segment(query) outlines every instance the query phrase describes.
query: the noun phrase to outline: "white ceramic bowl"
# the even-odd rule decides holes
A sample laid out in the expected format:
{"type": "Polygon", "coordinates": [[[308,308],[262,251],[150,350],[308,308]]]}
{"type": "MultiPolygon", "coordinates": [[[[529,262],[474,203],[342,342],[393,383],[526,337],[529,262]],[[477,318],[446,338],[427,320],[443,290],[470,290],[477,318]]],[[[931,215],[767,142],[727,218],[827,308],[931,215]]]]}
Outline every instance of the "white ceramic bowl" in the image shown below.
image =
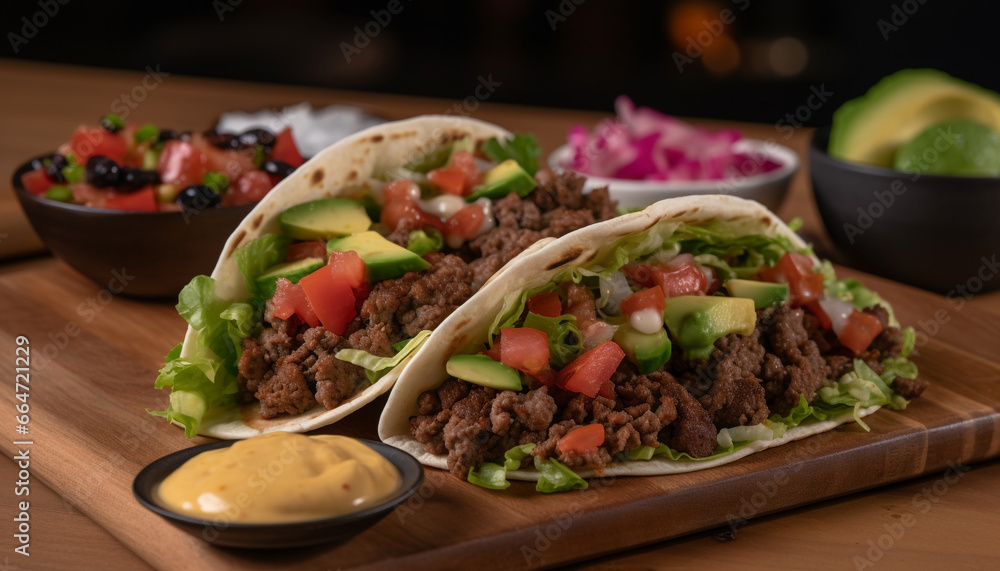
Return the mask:
{"type": "MultiPolygon", "coordinates": [[[[688,195],[709,194],[727,194],[757,201],[773,211],[780,206],[787,192],[791,178],[799,167],[799,156],[790,149],[772,142],[749,139],[743,139],[734,144],[734,150],[755,157],[765,157],[781,165],[775,170],[761,174],[715,181],[652,181],[606,178],[587,175],[585,190],[608,186],[612,200],[617,200],[620,207],[629,208],[645,207],[662,199],[688,195]]],[[[549,167],[557,171],[567,169],[571,159],[571,148],[567,145],[563,145],[554,151],[548,158],[549,167]]]]}

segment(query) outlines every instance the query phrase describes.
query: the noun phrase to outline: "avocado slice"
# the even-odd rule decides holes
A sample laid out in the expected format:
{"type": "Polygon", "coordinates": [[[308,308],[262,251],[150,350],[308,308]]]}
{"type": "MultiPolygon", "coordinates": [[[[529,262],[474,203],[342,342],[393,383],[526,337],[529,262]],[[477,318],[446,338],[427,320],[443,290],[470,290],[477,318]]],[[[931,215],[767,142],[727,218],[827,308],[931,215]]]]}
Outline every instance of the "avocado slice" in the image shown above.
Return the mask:
{"type": "Polygon", "coordinates": [[[362,202],[347,198],[327,198],[299,204],[284,211],[278,219],[284,235],[298,240],[328,239],[332,237],[347,235],[368,230],[372,223],[362,202]]]}
{"type": "Polygon", "coordinates": [[[492,199],[499,199],[512,192],[523,198],[537,186],[536,180],[513,159],[509,159],[502,162],[485,173],[482,183],[474,187],[470,195],[465,199],[469,202],[473,202],[479,198],[484,197],[492,199]]]}
{"type": "Polygon", "coordinates": [[[900,71],[884,78],[864,95],[843,104],[834,114],[828,149],[829,155],[843,160],[892,168],[894,156],[900,147],[933,125],[953,119],[967,119],[1000,131],[1000,95],[994,92],[955,78],[934,69],[909,69],[900,71]]]}
{"type": "Polygon", "coordinates": [[[446,370],[448,374],[456,378],[475,384],[501,390],[507,390],[520,391],[522,387],[519,373],[511,367],[495,361],[486,355],[477,354],[471,355],[467,354],[453,355],[446,363],[446,370]]]}
{"type": "Polygon", "coordinates": [[[618,327],[614,335],[613,339],[623,350],[630,361],[638,367],[641,374],[648,374],[658,369],[670,359],[672,346],[666,331],[662,329],[652,334],[641,333],[626,323],[618,327]]]}
{"type": "Polygon", "coordinates": [[[730,296],[737,298],[747,298],[754,301],[754,306],[756,310],[785,302],[789,296],[789,286],[785,284],[739,279],[733,279],[725,282],[723,286],[730,296]]]}
{"type": "Polygon", "coordinates": [[[746,335],[752,334],[756,323],[755,305],[753,299],[715,296],[680,296],[667,299],[664,320],[668,329],[676,342],[683,350],[685,359],[704,359],[710,355],[716,340],[731,333],[746,335]]]}
{"type": "Polygon", "coordinates": [[[370,277],[373,282],[399,277],[408,272],[424,270],[431,265],[415,253],[388,240],[375,231],[367,231],[332,239],[326,244],[328,253],[333,251],[344,252],[351,250],[356,251],[365,263],[370,277]]]}
{"type": "Polygon", "coordinates": [[[255,279],[261,291],[267,299],[272,298],[276,290],[276,283],[279,278],[285,278],[294,283],[298,283],[301,278],[312,273],[325,265],[325,260],[317,257],[311,257],[296,261],[277,264],[271,267],[255,279]]]}

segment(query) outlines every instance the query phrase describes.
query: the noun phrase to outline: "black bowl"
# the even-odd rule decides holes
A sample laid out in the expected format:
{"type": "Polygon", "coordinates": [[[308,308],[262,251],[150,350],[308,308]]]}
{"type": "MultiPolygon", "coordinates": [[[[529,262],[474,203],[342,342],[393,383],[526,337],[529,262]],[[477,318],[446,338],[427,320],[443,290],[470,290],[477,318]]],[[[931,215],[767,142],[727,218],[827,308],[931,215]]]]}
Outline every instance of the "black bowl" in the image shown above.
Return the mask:
{"type": "Polygon", "coordinates": [[[32,169],[30,160],[14,171],[12,183],[17,197],[33,228],[52,253],[91,280],[114,293],[133,297],[150,298],[176,297],[181,288],[194,276],[212,271],[226,241],[238,225],[253,208],[254,204],[181,212],[134,212],[90,207],[53,201],[35,195],[25,190],[21,182],[21,176],[32,169]]]}
{"type": "Polygon", "coordinates": [[[422,485],[424,478],[423,468],[413,456],[394,447],[370,440],[359,440],[390,461],[400,473],[401,483],[396,495],[377,506],[361,512],[324,519],[301,522],[269,524],[238,524],[207,521],[178,514],[160,506],[154,501],[155,489],[162,480],[189,459],[202,452],[232,446],[236,441],[221,441],[193,447],[170,454],[152,462],[138,473],[133,483],[133,493],[140,504],[163,517],[179,528],[209,543],[221,546],[254,549],[270,549],[300,547],[344,541],[373,526],[416,492],[422,485]]]}
{"type": "Polygon", "coordinates": [[[922,175],[837,160],[827,153],[830,128],[816,130],[809,149],[810,174],[816,202],[829,235],[845,256],[848,264],[878,275],[951,296],[964,296],[1000,288],[997,259],[1000,248],[1000,178],[922,175]]]}

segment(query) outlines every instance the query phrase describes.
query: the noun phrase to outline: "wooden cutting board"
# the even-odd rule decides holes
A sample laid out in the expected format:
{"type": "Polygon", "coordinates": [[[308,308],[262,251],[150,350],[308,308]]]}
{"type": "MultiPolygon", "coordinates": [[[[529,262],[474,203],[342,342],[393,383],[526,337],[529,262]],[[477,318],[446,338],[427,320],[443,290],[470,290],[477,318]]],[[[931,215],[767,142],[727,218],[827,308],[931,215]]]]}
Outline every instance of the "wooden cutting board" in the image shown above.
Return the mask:
{"type": "MultiPolygon", "coordinates": [[[[492,492],[464,483],[443,472],[428,468],[424,489],[372,529],[341,545],[277,552],[256,552],[214,548],[180,531],[136,503],[131,494],[131,480],[142,467],[160,456],[206,440],[185,440],[181,431],[144,412],[165,406],[166,392],[151,389],[164,355],[181,338],[185,325],[170,305],[113,298],[59,261],[47,259],[22,264],[0,276],[0,345],[12,361],[18,335],[29,338],[32,358],[29,435],[32,476],[43,480],[153,566],[162,569],[262,569],[285,565],[307,568],[475,568],[548,567],[605,554],[743,520],[956,466],[1000,456],[1000,322],[937,295],[844,269],[842,275],[856,275],[892,302],[902,323],[918,326],[920,344],[915,360],[932,386],[904,412],[883,410],[867,418],[870,434],[855,424],[768,451],[716,469],[674,476],[594,480],[590,490],[552,495],[535,494],[532,484],[516,483],[504,492],[492,492]]],[[[373,439],[383,398],[326,431],[373,439]]],[[[4,410],[14,409],[13,390],[0,391],[4,410]]],[[[2,448],[10,458],[20,448],[4,438],[2,448]]]]}

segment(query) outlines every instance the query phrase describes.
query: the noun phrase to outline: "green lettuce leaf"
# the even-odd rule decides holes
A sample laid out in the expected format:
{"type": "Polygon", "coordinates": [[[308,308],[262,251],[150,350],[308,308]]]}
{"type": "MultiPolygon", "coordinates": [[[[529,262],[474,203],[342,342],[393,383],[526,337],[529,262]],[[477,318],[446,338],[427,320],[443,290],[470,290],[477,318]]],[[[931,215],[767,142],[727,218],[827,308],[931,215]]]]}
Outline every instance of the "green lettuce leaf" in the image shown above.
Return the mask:
{"type": "Polygon", "coordinates": [[[520,468],[524,459],[528,457],[535,446],[534,444],[524,444],[512,448],[505,453],[505,460],[504,464],[485,462],[480,466],[480,470],[476,471],[473,467],[469,470],[468,481],[479,486],[490,489],[507,489],[510,484],[506,478],[506,473],[511,470],[515,470],[520,468]]]}
{"type": "Polygon", "coordinates": [[[234,257],[236,264],[244,279],[247,288],[250,293],[250,303],[262,306],[267,299],[256,282],[257,278],[273,266],[286,261],[291,240],[277,234],[265,234],[249,242],[237,250],[234,257]]]}
{"type": "Polygon", "coordinates": [[[488,332],[487,339],[488,343],[492,346],[493,338],[504,328],[514,327],[524,314],[528,299],[539,293],[556,290],[557,285],[555,281],[544,285],[519,292],[515,291],[510,293],[505,296],[503,305],[500,311],[495,318],[488,332]]]}
{"type": "Polygon", "coordinates": [[[551,493],[581,489],[586,489],[590,486],[585,480],[568,467],[553,458],[543,460],[535,455],[533,464],[540,474],[536,487],[536,491],[544,493],[551,493]]]}
{"type": "Polygon", "coordinates": [[[444,244],[443,236],[440,231],[432,227],[428,227],[424,229],[411,231],[409,235],[407,249],[415,253],[420,257],[430,252],[440,251],[444,244]]]}
{"type": "Polygon", "coordinates": [[[431,334],[431,330],[423,330],[404,344],[394,356],[388,357],[377,356],[365,351],[356,349],[342,349],[335,354],[336,358],[356,365],[365,369],[368,380],[373,383],[389,372],[420,347],[431,334]]]}
{"type": "Polygon", "coordinates": [[[706,457],[696,458],[684,452],[680,452],[673,449],[662,443],[656,448],[646,445],[642,445],[638,448],[625,452],[624,457],[631,461],[642,460],[648,460],[656,456],[662,456],[674,461],[705,461],[727,456],[744,447],[750,443],[750,441],[736,442],[727,447],[718,446],[713,454],[706,457]]]}
{"type": "Polygon", "coordinates": [[[538,160],[541,150],[534,135],[517,134],[512,139],[508,139],[502,142],[494,137],[485,142],[480,148],[481,152],[494,162],[499,163],[509,159],[515,160],[521,168],[533,176],[538,171],[538,160]]]}
{"type": "Polygon", "coordinates": [[[583,349],[583,340],[581,331],[577,325],[575,316],[569,315],[564,315],[554,318],[542,316],[529,311],[522,326],[541,330],[547,334],[550,353],[550,364],[557,370],[563,368],[579,355],[583,349]]]}

